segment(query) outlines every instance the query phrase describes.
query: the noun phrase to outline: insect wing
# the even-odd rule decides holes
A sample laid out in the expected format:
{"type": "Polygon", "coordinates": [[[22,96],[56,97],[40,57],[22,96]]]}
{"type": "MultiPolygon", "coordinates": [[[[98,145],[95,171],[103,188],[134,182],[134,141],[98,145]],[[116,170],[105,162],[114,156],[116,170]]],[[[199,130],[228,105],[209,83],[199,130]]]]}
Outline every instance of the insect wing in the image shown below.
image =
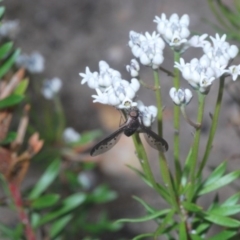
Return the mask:
{"type": "Polygon", "coordinates": [[[151,130],[147,128],[143,127],[142,131],[143,129],[144,136],[149,145],[153,148],[157,150],[162,152],[166,152],[168,149],[168,143],[161,137],[157,134],[151,130]]]}
{"type": "Polygon", "coordinates": [[[96,156],[105,152],[109,150],[114,146],[115,146],[119,139],[120,139],[121,135],[125,129],[126,127],[127,126],[123,126],[123,127],[119,129],[106,138],[101,141],[93,147],[90,153],[91,156],[96,156]]]}

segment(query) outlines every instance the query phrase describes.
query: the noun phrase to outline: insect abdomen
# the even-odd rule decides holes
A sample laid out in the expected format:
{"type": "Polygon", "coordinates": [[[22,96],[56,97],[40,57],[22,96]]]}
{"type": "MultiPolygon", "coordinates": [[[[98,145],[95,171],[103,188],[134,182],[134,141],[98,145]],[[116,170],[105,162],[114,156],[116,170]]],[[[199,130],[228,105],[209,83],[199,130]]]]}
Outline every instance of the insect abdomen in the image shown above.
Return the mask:
{"type": "Polygon", "coordinates": [[[136,132],[140,125],[138,120],[132,120],[129,124],[129,126],[128,124],[125,130],[124,129],[124,134],[129,137],[130,136],[134,134],[136,132]]]}

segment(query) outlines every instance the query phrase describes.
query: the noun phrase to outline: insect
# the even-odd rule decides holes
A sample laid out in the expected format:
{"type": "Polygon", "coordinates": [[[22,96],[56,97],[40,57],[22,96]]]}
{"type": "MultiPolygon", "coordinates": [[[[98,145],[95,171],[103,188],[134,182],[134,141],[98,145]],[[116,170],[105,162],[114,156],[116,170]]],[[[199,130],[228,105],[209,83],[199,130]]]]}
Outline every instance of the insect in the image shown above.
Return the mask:
{"type": "Polygon", "coordinates": [[[90,153],[91,156],[95,156],[103,153],[109,150],[114,146],[115,146],[119,139],[123,132],[127,137],[128,137],[134,134],[138,130],[144,134],[146,140],[151,147],[159,151],[164,152],[168,150],[168,143],[162,138],[154,132],[148,128],[145,127],[142,122],[139,110],[135,107],[131,107],[133,108],[130,108],[128,114],[128,118],[124,124],[117,130],[109,136],[101,141],[93,147],[90,153]]]}

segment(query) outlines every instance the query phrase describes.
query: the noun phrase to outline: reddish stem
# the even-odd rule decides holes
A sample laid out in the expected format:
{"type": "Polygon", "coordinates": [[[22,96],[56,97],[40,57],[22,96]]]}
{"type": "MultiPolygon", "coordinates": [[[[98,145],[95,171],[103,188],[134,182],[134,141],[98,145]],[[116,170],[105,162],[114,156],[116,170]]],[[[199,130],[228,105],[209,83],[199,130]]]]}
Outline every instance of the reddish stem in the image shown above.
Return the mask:
{"type": "Polygon", "coordinates": [[[20,190],[19,192],[19,186],[17,186],[13,183],[9,183],[9,189],[12,195],[16,209],[17,209],[18,215],[21,222],[24,225],[25,229],[25,236],[27,240],[36,240],[36,238],[29,220],[28,216],[25,212],[23,206],[20,190]]]}

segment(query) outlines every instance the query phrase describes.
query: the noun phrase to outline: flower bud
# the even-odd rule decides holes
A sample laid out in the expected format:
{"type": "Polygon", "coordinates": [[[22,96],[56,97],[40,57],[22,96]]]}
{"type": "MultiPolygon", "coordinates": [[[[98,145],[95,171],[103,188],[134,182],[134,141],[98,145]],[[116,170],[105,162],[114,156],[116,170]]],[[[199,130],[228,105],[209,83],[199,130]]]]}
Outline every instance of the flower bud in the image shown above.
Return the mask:
{"type": "Polygon", "coordinates": [[[178,89],[178,90],[174,87],[170,89],[169,94],[174,103],[179,106],[182,105],[186,105],[191,101],[192,97],[192,92],[188,89],[178,89]]]}

